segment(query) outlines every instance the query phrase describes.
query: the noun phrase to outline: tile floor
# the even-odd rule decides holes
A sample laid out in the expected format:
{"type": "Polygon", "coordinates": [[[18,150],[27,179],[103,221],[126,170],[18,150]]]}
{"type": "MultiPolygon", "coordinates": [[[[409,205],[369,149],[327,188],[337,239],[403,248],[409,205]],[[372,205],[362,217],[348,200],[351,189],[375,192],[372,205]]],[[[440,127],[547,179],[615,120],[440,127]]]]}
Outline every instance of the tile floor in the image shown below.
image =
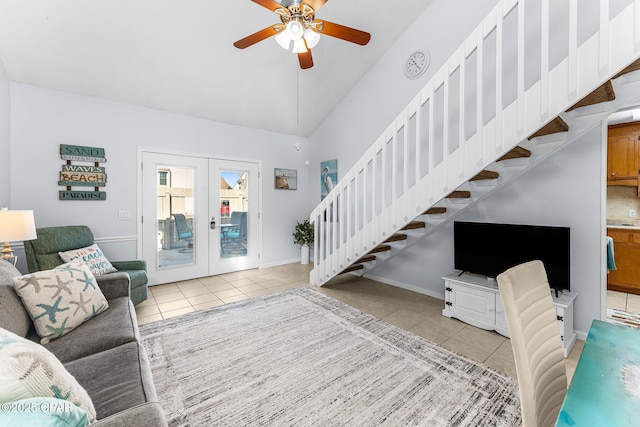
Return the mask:
{"type": "Polygon", "coordinates": [[[626,311],[636,313],[640,313],[640,295],[629,294],[621,292],[607,290],[607,307],[626,311]]]}
{"type": "MultiPolygon", "coordinates": [[[[342,275],[320,288],[312,287],[316,290],[393,324],[426,338],[450,350],[512,376],[516,376],[510,340],[492,331],[482,330],[459,321],[442,316],[443,301],[432,297],[351,275],[342,275]]],[[[199,310],[299,286],[309,286],[310,265],[290,264],[257,270],[250,270],[150,287],[149,299],[136,307],[138,322],[143,324],[199,310]]],[[[584,343],[578,340],[566,361],[569,380],[572,376],[584,343]]]]}

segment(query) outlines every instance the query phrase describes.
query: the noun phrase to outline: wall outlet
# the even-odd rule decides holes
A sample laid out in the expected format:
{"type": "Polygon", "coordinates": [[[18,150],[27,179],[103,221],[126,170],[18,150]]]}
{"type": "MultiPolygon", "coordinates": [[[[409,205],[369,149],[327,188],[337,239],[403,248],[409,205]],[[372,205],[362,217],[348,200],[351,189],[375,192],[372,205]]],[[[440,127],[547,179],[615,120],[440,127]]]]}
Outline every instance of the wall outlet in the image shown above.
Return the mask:
{"type": "Polygon", "coordinates": [[[628,214],[629,218],[636,218],[637,214],[636,216],[636,210],[634,209],[629,209],[628,214]]]}
{"type": "Polygon", "coordinates": [[[130,214],[128,210],[119,210],[118,213],[118,219],[121,220],[129,220],[130,218],[130,214]]]}

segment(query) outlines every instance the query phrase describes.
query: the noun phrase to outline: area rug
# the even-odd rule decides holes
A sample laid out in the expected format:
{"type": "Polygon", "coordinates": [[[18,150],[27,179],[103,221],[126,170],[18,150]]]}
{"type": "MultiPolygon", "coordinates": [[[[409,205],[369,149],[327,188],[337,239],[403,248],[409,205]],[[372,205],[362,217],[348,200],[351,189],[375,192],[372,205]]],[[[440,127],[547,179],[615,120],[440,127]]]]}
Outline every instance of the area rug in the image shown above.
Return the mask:
{"type": "Polygon", "coordinates": [[[632,313],[617,309],[607,308],[607,316],[606,320],[611,323],[614,323],[633,327],[640,328],[640,313],[632,313]]]}
{"type": "Polygon", "coordinates": [[[171,426],[498,426],[521,426],[520,407],[516,380],[444,349],[429,341],[362,312],[312,289],[301,287],[144,325],[140,329],[143,343],[148,353],[158,396],[171,426]]]}

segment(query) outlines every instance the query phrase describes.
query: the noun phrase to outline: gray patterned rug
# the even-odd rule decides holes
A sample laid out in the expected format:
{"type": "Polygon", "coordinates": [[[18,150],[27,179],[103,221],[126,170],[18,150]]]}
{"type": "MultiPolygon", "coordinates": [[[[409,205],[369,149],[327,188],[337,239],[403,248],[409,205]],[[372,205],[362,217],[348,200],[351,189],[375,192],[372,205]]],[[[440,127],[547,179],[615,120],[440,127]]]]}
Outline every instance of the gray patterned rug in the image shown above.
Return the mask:
{"type": "Polygon", "coordinates": [[[426,340],[308,288],[297,288],[140,326],[143,343],[148,352],[158,395],[171,426],[489,426],[521,426],[517,381],[450,352],[426,340]]]}

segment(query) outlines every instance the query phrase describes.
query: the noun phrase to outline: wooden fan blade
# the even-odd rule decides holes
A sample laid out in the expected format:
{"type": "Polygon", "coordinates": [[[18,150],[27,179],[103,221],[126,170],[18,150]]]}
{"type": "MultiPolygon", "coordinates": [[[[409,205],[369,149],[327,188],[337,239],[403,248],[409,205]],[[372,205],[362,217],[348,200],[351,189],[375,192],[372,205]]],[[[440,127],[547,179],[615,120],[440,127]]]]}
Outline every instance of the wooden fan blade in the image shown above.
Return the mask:
{"type": "Polygon", "coordinates": [[[273,0],[250,0],[255,3],[268,9],[275,12],[275,10],[282,7],[282,5],[278,3],[273,0]]]}
{"type": "Polygon", "coordinates": [[[313,67],[313,61],[311,51],[310,49],[307,49],[307,51],[302,53],[298,53],[298,57],[301,70],[302,69],[308,69],[312,67],[313,67]]]}
{"type": "Polygon", "coordinates": [[[250,35],[233,43],[236,48],[242,49],[246,48],[265,39],[278,34],[273,25],[250,35]]]}
{"type": "Polygon", "coordinates": [[[313,23],[318,22],[321,26],[320,33],[323,34],[361,45],[366,45],[370,40],[371,36],[369,33],[323,20],[314,20],[313,23]]]}
{"type": "Polygon", "coordinates": [[[316,13],[328,0],[305,0],[301,3],[305,3],[307,4],[313,8],[316,13]]]}

